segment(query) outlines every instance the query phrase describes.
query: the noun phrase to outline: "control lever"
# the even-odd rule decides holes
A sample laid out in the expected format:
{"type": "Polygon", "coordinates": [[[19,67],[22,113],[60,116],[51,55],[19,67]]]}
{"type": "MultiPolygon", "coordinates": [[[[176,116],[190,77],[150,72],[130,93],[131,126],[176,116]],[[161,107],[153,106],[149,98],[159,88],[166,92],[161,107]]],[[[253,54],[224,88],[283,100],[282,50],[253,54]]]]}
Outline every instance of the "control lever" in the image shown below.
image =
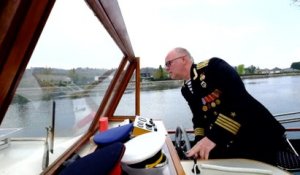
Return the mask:
{"type": "Polygon", "coordinates": [[[201,173],[199,168],[197,164],[197,159],[195,158],[193,159],[194,163],[192,170],[192,174],[193,173],[196,175],[200,175],[200,173],[201,173]]]}

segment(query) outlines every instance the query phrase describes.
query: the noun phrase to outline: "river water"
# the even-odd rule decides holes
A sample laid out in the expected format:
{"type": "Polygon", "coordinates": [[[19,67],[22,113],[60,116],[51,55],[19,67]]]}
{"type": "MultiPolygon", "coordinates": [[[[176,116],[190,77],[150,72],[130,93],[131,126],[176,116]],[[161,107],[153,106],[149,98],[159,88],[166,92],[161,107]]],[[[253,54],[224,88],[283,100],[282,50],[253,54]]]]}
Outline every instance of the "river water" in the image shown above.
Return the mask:
{"type": "MultiPolygon", "coordinates": [[[[249,79],[243,80],[246,88],[248,92],[269,109],[272,114],[277,114],[300,111],[300,95],[299,91],[300,87],[300,76],[286,76],[284,77],[278,77],[255,79],[249,79]]],[[[192,128],[192,114],[186,102],[181,94],[180,88],[176,88],[174,89],[147,91],[141,91],[141,116],[146,117],[163,120],[167,129],[174,129],[179,125],[185,128],[192,128]]],[[[49,115],[43,115],[46,113],[51,115],[51,102],[39,101],[37,102],[31,102],[25,105],[19,105],[15,104],[10,106],[6,117],[1,126],[2,127],[22,127],[26,128],[21,134],[21,136],[38,136],[45,135],[45,127],[51,123],[49,115]]],[[[74,103],[81,105],[82,101],[81,99],[73,100],[72,104],[70,103],[70,99],[60,99],[56,101],[57,110],[57,118],[55,122],[56,124],[56,132],[60,135],[69,134],[74,132],[74,126],[76,123],[75,114],[66,111],[73,111],[74,103]],[[72,108],[72,110],[67,109],[72,108]]],[[[120,114],[133,113],[132,108],[134,105],[133,94],[124,94],[122,101],[126,103],[126,105],[121,105],[117,109],[116,114],[120,114]],[[130,109],[127,105],[131,105],[130,109]]],[[[299,122],[292,124],[285,124],[286,127],[290,127],[300,126],[299,122]]]]}
{"type": "MultiPolygon", "coordinates": [[[[247,79],[243,80],[246,88],[248,92],[269,109],[269,110],[273,115],[290,112],[300,111],[300,76],[287,76],[285,77],[278,77],[255,79],[247,79]]],[[[192,126],[191,119],[192,115],[188,106],[185,100],[181,95],[180,88],[176,89],[173,89],[158,91],[143,92],[141,95],[141,115],[157,117],[163,119],[165,124],[168,129],[174,128],[174,126],[181,125],[184,127],[191,128],[192,126]]]]}

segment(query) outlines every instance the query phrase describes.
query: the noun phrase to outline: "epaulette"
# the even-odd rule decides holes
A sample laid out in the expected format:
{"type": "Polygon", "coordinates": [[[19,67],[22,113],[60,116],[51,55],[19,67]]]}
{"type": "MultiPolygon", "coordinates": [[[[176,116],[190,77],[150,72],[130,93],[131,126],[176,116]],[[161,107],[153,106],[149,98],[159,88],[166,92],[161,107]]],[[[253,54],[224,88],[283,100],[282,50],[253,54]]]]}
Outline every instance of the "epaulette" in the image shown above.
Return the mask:
{"type": "Polygon", "coordinates": [[[197,70],[201,69],[207,66],[209,61],[209,59],[206,60],[201,62],[196,65],[197,70]]]}

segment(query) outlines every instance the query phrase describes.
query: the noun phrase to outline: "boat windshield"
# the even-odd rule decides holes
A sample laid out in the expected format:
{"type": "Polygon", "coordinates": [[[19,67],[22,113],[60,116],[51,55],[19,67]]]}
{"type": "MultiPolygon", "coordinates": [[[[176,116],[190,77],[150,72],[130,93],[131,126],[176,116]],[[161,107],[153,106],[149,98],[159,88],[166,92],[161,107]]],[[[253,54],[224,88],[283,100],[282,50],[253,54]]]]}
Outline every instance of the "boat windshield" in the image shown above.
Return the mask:
{"type": "MultiPolygon", "coordinates": [[[[61,144],[56,141],[53,148],[62,153],[83,134],[86,133],[97,111],[122,59],[123,54],[85,2],[69,0],[67,1],[57,1],[54,6],[29,62],[21,81],[18,87],[4,119],[1,124],[1,129],[14,128],[18,128],[18,132],[13,133],[14,138],[35,140],[41,144],[31,145],[41,147],[44,143],[46,137],[49,133],[48,131],[54,128],[54,132],[55,140],[62,140],[61,144]],[[71,4],[70,8],[65,9],[66,5],[62,3],[67,3],[71,4]]],[[[133,104],[121,103],[124,105],[134,105],[134,98],[132,97],[133,104]]],[[[133,87],[128,87],[129,94],[133,89],[133,87]]],[[[133,110],[130,115],[134,114],[133,110]]],[[[134,96],[133,92],[130,96],[134,96]]]]}

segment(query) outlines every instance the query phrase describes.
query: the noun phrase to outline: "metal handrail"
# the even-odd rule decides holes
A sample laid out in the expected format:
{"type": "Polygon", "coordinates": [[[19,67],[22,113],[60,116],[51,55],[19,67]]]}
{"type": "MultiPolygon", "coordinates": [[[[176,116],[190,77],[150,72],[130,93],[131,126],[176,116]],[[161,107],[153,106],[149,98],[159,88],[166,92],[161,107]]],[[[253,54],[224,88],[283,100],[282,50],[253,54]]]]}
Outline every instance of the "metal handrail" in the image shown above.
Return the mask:
{"type": "Polygon", "coordinates": [[[278,117],[290,115],[300,114],[300,111],[296,112],[292,112],[277,114],[275,114],[274,117],[278,117]]]}
{"type": "Polygon", "coordinates": [[[293,115],[300,114],[300,113],[299,111],[297,112],[292,112],[277,114],[274,115],[275,118],[276,116],[276,118],[281,124],[290,123],[296,122],[300,122],[300,115],[298,117],[288,118],[280,118],[280,117],[293,115]]]}
{"type": "Polygon", "coordinates": [[[296,122],[300,122],[300,117],[296,117],[298,118],[292,118],[282,119],[278,120],[281,124],[290,123],[296,122]]]}

